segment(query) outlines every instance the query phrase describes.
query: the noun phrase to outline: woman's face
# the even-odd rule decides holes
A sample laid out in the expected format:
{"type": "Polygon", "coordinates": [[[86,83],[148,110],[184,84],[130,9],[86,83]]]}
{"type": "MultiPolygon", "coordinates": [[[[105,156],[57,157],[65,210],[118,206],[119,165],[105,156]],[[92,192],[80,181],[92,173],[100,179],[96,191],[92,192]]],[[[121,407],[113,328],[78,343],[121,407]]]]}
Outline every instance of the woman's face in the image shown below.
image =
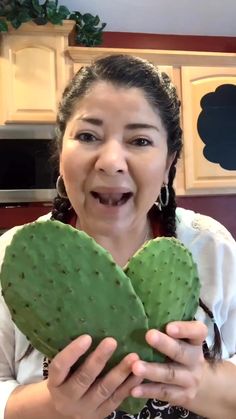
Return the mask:
{"type": "Polygon", "coordinates": [[[135,88],[128,89],[115,86],[107,82],[96,82],[85,97],[80,100],[66,128],[60,158],[60,172],[63,177],[69,199],[78,216],[82,226],[100,234],[123,233],[146,221],[147,213],[157,199],[163,182],[168,183],[168,172],[174,156],[167,157],[167,133],[157,112],[150,106],[141,89],[135,88]]]}

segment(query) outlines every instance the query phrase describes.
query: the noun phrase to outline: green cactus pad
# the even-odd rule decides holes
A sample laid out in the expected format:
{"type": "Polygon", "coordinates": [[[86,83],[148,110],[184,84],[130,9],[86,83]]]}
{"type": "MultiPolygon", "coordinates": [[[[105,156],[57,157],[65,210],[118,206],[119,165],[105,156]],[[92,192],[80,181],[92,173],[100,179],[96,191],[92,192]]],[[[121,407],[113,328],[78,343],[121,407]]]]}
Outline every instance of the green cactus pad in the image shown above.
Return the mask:
{"type": "MultiPolygon", "coordinates": [[[[136,352],[143,360],[164,362],[165,358],[148,346],[145,340],[145,332],[151,328],[156,328],[163,331],[168,322],[174,320],[192,320],[197,309],[199,296],[199,282],[196,267],[188,250],[176,239],[160,238],[149,241],[136,253],[123,270],[114,261],[110,254],[85,233],[57,221],[37,221],[26,225],[15,234],[10,245],[6,249],[5,256],[0,275],[2,293],[11,313],[12,318],[16,325],[27,337],[33,346],[50,359],[75,338],[85,333],[91,334],[93,343],[88,353],[92,351],[105,336],[113,336],[118,342],[118,348],[107,365],[105,372],[117,364],[127,353],[136,352]]],[[[128,409],[130,413],[137,413],[146,402],[142,399],[128,398],[120,407],[128,409]]],[[[83,356],[78,363],[83,361],[83,356]]]]}
{"type": "Polygon", "coordinates": [[[152,360],[152,353],[145,343],[144,336],[145,332],[148,328],[148,323],[142,303],[134,291],[130,281],[119,266],[115,264],[110,254],[85,233],[56,221],[37,222],[27,225],[16,233],[11,244],[7,249],[2,268],[1,277],[3,296],[11,312],[12,317],[17,326],[28,338],[34,347],[51,359],[71,341],[81,334],[88,333],[93,337],[93,344],[91,350],[106,336],[115,336],[120,343],[119,347],[112,359],[112,365],[116,364],[125,354],[129,353],[131,346],[136,351],[152,360]]]}
{"type": "MultiPolygon", "coordinates": [[[[136,294],[141,298],[147,316],[149,320],[149,329],[155,328],[163,332],[167,324],[172,321],[183,320],[191,320],[196,312],[199,300],[200,287],[196,264],[193,261],[192,256],[188,249],[175,238],[162,237],[151,240],[140,249],[132,258],[124,269],[124,271],[131,281],[136,294]]],[[[164,362],[165,356],[155,351],[154,356],[154,360],[160,362],[164,362]]]]}

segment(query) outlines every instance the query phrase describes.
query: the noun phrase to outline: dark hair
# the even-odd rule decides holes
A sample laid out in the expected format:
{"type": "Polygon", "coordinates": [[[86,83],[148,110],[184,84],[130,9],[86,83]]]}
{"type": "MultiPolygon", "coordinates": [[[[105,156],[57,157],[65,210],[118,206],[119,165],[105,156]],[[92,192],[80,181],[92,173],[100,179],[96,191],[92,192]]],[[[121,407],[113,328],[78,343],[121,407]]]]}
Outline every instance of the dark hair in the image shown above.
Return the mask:
{"type": "MultiPolygon", "coordinates": [[[[74,111],[79,99],[83,98],[95,83],[101,81],[109,82],[119,87],[125,87],[128,89],[134,87],[141,89],[150,105],[158,112],[160,116],[167,133],[167,138],[168,154],[177,153],[169,172],[168,188],[169,190],[169,201],[167,206],[160,211],[156,205],[150,210],[150,214],[154,214],[162,223],[162,235],[176,237],[176,202],[173,184],[176,172],[176,164],[181,152],[182,146],[182,130],[180,124],[180,102],[175,88],[167,74],[159,71],[158,67],[146,60],[129,55],[111,55],[96,60],[90,65],[81,68],[72,79],[64,91],[59,107],[56,124],[56,154],[58,158],[61,151],[63,138],[66,126],[74,111]]],[[[58,195],[53,201],[52,218],[67,223],[69,210],[71,206],[68,198],[62,198],[58,195]]],[[[215,329],[215,342],[212,353],[206,353],[206,357],[211,358],[215,358],[220,352],[220,338],[218,330],[215,329]]],[[[207,308],[200,299],[200,306],[213,318],[213,314],[207,308]]]]}
{"type": "MultiPolygon", "coordinates": [[[[156,207],[153,209],[162,220],[163,232],[166,236],[176,236],[175,211],[176,207],[175,194],[173,187],[173,183],[175,176],[177,159],[179,158],[182,146],[182,131],[180,125],[180,102],[177,96],[176,90],[170,79],[165,73],[161,73],[156,66],[146,60],[129,55],[112,55],[98,59],[92,64],[81,68],[72,79],[64,91],[58,112],[56,124],[56,153],[58,157],[61,150],[63,138],[67,123],[74,111],[79,99],[83,98],[96,81],[106,81],[118,86],[129,88],[135,87],[141,89],[150,105],[159,112],[163,124],[167,132],[167,140],[168,152],[170,155],[175,152],[176,156],[169,173],[169,180],[168,184],[169,192],[169,203],[160,213],[156,207]]],[[[53,211],[53,217],[62,221],[66,222],[68,210],[70,206],[69,202],[63,198],[58,197],[54,200],[53,211]]]]}

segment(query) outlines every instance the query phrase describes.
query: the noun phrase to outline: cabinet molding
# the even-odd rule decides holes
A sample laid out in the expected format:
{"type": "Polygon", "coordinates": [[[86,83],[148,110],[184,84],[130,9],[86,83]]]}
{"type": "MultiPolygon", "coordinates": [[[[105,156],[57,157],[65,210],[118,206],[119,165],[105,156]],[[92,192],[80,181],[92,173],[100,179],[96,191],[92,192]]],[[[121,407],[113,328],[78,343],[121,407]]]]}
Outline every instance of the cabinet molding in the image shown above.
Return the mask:
{"type": "Polygon", "coordinates": [[[148,49],[139,49],[117,48],[104,48],[98,47],[94,48],[84,47],[68,47],[67,50],[69,55],[74,63],[89,63],[100,56],[103,56],[111,54],[131,54],[148,60],[154,62],[158,65],[163,65],[176,67],[187,66],[220,66],[224,65],[229,66],[236,66],[236,53],[211,53],[207,52],[160,50],[148,49]]]}

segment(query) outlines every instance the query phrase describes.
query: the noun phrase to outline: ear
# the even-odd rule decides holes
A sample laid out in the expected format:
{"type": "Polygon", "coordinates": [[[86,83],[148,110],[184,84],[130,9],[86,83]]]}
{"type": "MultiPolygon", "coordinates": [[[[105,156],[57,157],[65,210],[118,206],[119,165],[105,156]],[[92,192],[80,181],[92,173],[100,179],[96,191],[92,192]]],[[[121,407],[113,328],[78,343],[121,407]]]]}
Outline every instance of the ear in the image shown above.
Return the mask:
{"type": "Polygon", "coordinates": [[[164,177],[164,183],[167,184],[168,184],[169,176],[169,172],[172,164],[176,157],[176,152],[172,153],[172,154],[167,156],[166,165],[166,167],[164,177]]]}

